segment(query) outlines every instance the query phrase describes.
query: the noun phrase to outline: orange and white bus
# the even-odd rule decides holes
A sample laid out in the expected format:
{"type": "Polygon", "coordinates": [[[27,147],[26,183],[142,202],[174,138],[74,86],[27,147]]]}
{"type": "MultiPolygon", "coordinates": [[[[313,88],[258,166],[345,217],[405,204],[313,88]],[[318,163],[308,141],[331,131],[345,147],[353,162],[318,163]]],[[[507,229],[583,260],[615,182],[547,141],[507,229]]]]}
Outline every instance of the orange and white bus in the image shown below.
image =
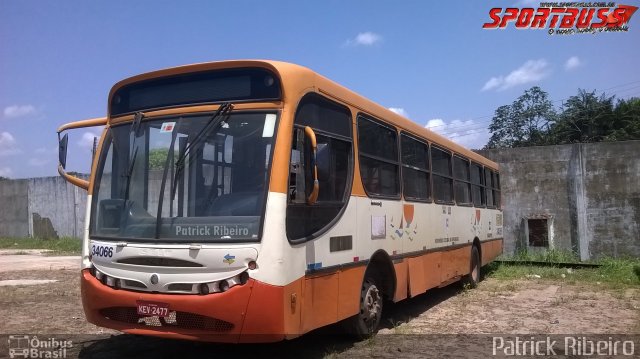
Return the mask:
{"type": "Polygon", "coordinates": [[[131,77],[116,84],[109,93],[107,117],[65,124],[59,128],[60,152],[59,173],[70,182],[89,191],[83,244],[81,277],[82,299],[88,322],[129,333],[196,340],[228,342],[265,342],[293,338],[325,325],[342,321],[354,335],[365,336],[377,331],[385,301],[396,302],[464,278],[473,286],[480,278],[480,268],[502,252],[502,222],[498,165],[306,68],[285,62],[244,60],[207,63],[172,68],[131,77]],[[88,181],[73,176],[65,171],[67,137],[61,131],[104,124],[88,181]]]}

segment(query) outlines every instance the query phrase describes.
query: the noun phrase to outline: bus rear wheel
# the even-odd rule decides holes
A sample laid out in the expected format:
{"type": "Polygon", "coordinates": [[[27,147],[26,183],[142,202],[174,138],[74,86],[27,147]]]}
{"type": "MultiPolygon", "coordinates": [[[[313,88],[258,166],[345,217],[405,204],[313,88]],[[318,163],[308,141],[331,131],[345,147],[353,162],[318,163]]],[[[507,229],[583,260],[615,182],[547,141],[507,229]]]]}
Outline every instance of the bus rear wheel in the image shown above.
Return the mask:
{"type": "Polygon", "coordinates": [[[480,257],[479,252],[477,246],[474,245],[472,248],[470,262],[470,271],[468,275],[464,278],[464,284],[468,285],[469,287],[473,288],[477,287],[480,280],[480,269],[481,271],[480,262],[480,257]]]}
{"type": "Polygon", "coordinates": [[[348,331],[358,339],[364,339],[374,334],[377,330],[382,316],[383,298],[382,294],[372,278],[367,278],[363,283],[361,291],[359,313],[348,320],[348,331]]]}

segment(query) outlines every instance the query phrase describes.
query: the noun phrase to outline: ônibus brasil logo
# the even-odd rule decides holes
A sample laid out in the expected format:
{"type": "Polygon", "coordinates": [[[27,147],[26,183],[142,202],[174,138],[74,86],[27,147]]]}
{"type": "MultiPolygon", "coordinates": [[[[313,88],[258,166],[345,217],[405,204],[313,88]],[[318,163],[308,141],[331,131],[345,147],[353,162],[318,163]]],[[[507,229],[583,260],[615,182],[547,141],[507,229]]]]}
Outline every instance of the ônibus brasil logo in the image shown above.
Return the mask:
{"type": "Polygon", "coordinates": [[[505,29],[512,21],[516,29],[547,29],[550,35],[578,34],[589,33],[628,31],[628,23],[638,7],[626,5],[617,5],[612,2],[541,2],[539,8],[493,8],[488,12],[491,21],[483,24],[483,29],[505,29]]]}

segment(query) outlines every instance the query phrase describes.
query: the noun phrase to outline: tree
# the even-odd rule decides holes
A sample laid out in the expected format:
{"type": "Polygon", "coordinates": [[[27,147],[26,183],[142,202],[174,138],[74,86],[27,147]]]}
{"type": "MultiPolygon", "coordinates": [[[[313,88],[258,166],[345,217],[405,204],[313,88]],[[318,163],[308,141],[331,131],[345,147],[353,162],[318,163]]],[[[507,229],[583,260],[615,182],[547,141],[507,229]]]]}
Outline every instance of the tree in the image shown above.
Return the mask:
{"type": "Polygon", "coordinates": [[[561,112],[557,119],[556,123],[552,126],[549,134],[550,142],[557,144],[561,144],[581,142],[598,142],[602,141],[610,134],[614,131],[618,121],[614,113],[614,96],[609,97],[603,93],[599,96],[597,96],[595,90],[591,93],[579,88],[577,95],[571,97],[563,104],[561,112]]]}
{"type": "Polygon", "coordinates": [[[613,115],[612,131],[605,136],[605,141],[640,140],[640,98],[632,98],[625,100],[618,100],[613,115]]]}
{"type": "Polygon", "coordinates": [[[552,103],[548,98],[548,94],[540,88],[536,86],[526,91],[515,101],[510,105],[500,106],[496,111],[489,128],[491,136],[485,148],[521,147],[548,144],[548,139],[546,135],[552,122],[556,115],[552,103]]]}
{"type": "Polygon", "coordinates": [[[504,148],[540,145],[549,145],[585,142],[640,140],[640,98],[632,98],[615,102],[615,96],[608,96],[604,93],[597,95],[595,90],[591,92],[578,88],[578,94],[570,97],[563,103],[557,115],[546,93],[538,87],[532,87],[510,105],[501,106],[497,109],[490,125],[491,137],[485,148],[504,148]]]}

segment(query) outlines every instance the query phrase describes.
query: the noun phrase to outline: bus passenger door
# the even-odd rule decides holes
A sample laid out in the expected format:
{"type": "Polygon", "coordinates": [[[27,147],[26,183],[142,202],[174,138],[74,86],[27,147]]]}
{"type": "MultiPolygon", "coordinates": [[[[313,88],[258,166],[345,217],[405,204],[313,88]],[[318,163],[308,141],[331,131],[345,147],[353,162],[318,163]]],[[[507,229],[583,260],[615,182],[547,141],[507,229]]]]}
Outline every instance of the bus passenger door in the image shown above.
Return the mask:
{"type": "Polygon", "coordinates": [[[355,254],[355,226],[349,222],[355,215],[355,206],[353,206],[353,214],[349,214],[350,187],[353,170],[353,152],[351,136],[351,115],[347,108],[312,92],[303,98],[296,113],[293,132],[289,179],[289,188],[286,219],[286,230],[288,239],[293,245],[304,243],[305,264],[301,306],[301,331],[305,332],[321,326],[335,322],[339,316],[340,272],[337,268],[349,258],[350,262],[355,254]],[[324,270],[328,267],[336,268],[332,270],[324,270]]]}

